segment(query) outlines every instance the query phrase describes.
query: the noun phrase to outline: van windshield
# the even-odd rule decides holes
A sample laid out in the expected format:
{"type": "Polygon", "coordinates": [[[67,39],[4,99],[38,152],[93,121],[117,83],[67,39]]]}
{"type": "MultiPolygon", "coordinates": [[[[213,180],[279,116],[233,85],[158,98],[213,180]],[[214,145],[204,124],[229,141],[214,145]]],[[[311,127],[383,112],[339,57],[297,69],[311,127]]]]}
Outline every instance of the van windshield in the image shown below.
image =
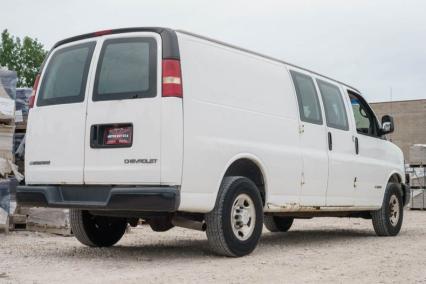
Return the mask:
{"type": "Polygon", "coordinates": [[[139,98],[153,97],[156,96],[157,72],[157,53],[156,42],[154,38],[120,38],[107,40],[103,44],[96,72],[95,85],[93,97],[93,101],[104,100],[139,98]]]}
{"type": "Polygon", "coordinates": [[[83,102],[86,85],[87,76],[93,52],[95,46],[95,42],[90,42],[60,49],[53,53],[45,70],[43,75],[37,102],[37,106],[41,106],[59,104],[83,102]]]}

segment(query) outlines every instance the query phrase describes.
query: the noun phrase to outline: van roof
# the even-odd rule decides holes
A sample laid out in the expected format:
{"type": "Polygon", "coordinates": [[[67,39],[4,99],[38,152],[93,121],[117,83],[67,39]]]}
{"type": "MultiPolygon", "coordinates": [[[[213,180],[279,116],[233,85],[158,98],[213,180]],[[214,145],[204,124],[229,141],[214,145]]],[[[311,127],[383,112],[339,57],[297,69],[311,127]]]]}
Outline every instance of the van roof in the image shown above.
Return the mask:
{"type": "Polygon", "coordinates": [[[113,34],[133,32],[154,32],[161,35],[163,43],[163,58],[172,59],[180,59],[180,57],[177,39],[176,32],[188,35],[212,42],[222,45],[248,53],[267,59],[288,65],[311,73],[322,77],[343,85],[359,93],[361,92],[352,86],[337,80],[300,66],[266,55],[243,48],[207,37],[183,30],[174,30],[169,28],[157,27],[134,27],[132,28],[125,28],[106,30],[89,33],[67,38],[56,43],[53,47],[53,49],[61,45],[75,41],[109,34],[113,34]]]}
{"type": "Polygon", "coordinates": [[[261,57],[274,61],[288,65],[314,74],[330,80],[343,85],[359,93],[360,93],[360,91],[354,87],[342,82],[308,69],[273,57],[256,52],[224,42],[207,37],[190,32],[183,30],[174,30],[177,32],[195,37],[222,45],[235,49],[248,53],[261,57]]]}

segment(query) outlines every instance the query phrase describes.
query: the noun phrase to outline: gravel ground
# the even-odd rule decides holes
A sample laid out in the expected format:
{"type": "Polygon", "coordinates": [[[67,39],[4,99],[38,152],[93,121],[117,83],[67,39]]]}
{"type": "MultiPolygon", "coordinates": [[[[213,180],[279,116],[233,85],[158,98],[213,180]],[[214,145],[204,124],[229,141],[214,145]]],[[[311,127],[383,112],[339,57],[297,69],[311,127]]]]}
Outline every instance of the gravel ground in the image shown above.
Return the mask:
{"type": "Polygon", "coordinates": [[[63,237],[41,233],[23,232],[14,232],[7,235],[0,235],[0,283],[168,283],[172,282],[187,283],[211,283],[224,282],[228,283],[257,282],[280,283],[284,282],[299,283],[337,282],[374,283],[426,283],[426,212],[416,211],[405,211],[405,218],[402,232],[396,237],[380,238],[375,236],[371,221],[359,219],[320,218],[308,220],[296,220],[290,232],[279,234],[270,233],[265,229],[258,247],[251,255],[241,258],[232,258],[218,257],[210,254],[205,233],[177,228],[164,233],[155,233],[146,226],[134,228],[113,248],[86,248],[72,237],[63,237]]]}

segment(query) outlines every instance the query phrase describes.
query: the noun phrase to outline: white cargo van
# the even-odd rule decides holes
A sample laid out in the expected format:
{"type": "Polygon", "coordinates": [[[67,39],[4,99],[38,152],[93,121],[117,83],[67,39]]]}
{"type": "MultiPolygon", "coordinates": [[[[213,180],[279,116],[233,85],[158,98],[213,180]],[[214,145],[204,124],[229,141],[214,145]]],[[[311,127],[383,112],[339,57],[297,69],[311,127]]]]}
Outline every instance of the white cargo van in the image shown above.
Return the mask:
{"type": "Polygon", "coordinates": [[[88,246],[112,246],[121,239],[128,224],[135,226],[140,218],[144,219],[154,231],[164,231],[178,226],[206,231],[209,243],[216,253],[229,256],[242,256],[251,253],[258,243],[264,224],[271,233],[288,231],[295,219],[322,216],[372,218],[375,232],[381,236],[395,236],[400,230],[403,218],[403,208],[409,198],[409,188],[405,183],[403,154],[399,148],[385,139],[385,134],[393,132],[393,118],[385,116],[379,121],[358,90],[346,84],[279,60],[191,33],[163,28],[130,28],[104,31],[74,37],[58,42],[48,55],[34,88],[33,105],[29,114],[26,151],[26,185],[18,188],[17,199],[22,206],[70,208],[72,230],[79,241],[88,246]]]}

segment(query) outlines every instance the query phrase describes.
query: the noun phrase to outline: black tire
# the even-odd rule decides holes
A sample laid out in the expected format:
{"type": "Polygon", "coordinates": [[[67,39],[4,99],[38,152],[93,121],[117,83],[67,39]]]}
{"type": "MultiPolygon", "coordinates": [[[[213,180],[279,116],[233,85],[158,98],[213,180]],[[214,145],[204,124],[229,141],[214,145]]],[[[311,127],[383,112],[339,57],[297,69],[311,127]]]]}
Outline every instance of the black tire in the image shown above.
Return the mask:
{"type": "Polygon", "coordinates": [[[403,220],[403,199],[402,192],[400,184],[394,183],[389,183],[387,186],[382,206],[380,210],[375,211],[371,213],[373,226],[375,231],[378,236],[396,236],[399,232],[401,228],[403,220]],[[398,209],[398,213],[395,213],[395,209],[398,209]]]}
{"type": "Polygon", "coordinates": [[[101,216],[97,216],[90,214],[87,210],[70,209],[70,223],[72,231],[76,238],[84,245],[92,247],[108,247],[117,243],[124,234],[127,226],[127,220],[124,218],[101,216]]]}
{"type": "Polygon", "coordinates": [[[282,217],[269,215],[265,215],[264,218],[264,224],[267,229],[271,232],[287,232],[291,227],[293,223],[294,219],[293,217],[282,217]]]}
{"type": "Polygon", "coordinates": [[[263,224],[263,205],[260,193],[256,185],[248,178],[238,177],[225,177],[221,185],[215,207],[210,213],[206,214],[206,231],[210,247],[216,254],[227,256],[238,257],[250,254],[256,247],[261,235],[263,224]],[[246,226],[251,228],[251,232],[244,235],[239,231],[235,234],[233,230],[240,230],[233,226],[233,222],[240,222],[241,228],[246,226]],[[236,208],[238,200],[243,200],[243,206],[246,206],[246,200],[250,201],[252,206],[248,205],[244,208],[240,207],[236,208]],[[239,217],[244,218],[244,221],[239,221],[239,217]],[[235,221],[231,221],[231,217],[235,217],[235,221]],[[247,215],[243,215],[246,212],[252,211],[247,215]],[[246,216],[255,216],[255,218],[246,216]],[[242,215],[236,216],[241,213],[242,215]]]}

